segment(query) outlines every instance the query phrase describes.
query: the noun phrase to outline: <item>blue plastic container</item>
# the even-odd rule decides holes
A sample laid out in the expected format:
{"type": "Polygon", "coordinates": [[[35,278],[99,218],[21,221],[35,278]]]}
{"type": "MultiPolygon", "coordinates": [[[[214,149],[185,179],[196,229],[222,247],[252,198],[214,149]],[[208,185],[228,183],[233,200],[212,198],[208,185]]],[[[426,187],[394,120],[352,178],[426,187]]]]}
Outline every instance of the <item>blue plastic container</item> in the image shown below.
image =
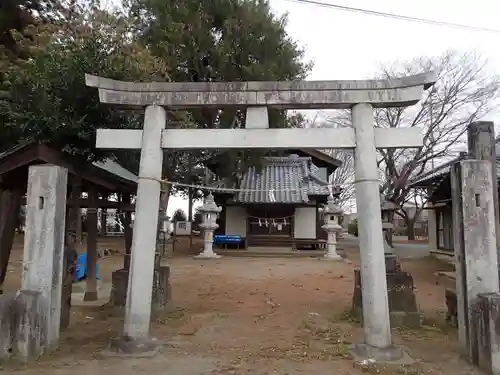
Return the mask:
{"type": "MultiPolygon", "coordinates": [[[[77,263],[75,271],[75,275],[74,277],[75,281],[80,281],[86,277],[87,273],[87,253],[80,253],[77,259],[77,263]]],[[[96,264],[96,277],[99,281],[100,279],[99,272],[100,268],[99,264],[96,264]]]]}

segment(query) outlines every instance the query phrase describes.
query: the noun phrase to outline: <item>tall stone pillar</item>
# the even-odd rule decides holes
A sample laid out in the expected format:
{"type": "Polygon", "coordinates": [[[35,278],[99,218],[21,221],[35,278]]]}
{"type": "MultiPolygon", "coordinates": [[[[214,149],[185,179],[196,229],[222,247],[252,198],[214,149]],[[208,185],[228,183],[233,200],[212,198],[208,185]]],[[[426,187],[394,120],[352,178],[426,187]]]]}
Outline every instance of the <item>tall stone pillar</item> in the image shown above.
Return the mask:
{"type": "Polygon", "coordinates": [[[41,165],[39,166],[31,166],[29,170],[27,196],[26,223],[23,262],[22,289],[41,292],[44,308],[42,312],[46,318],[41,320],[46,326],[46,342],[48,349],[58,344],[61,320],[61,303],[63,275],[64,242],[65,230],[66,201],[67,179],[67,170],[57,166],[41,165]]]}
{"type": "Polygon", "coordinates": [[[486,160],[491,162],[492,172],[492,176],[494,207],[494,216],[495,228],[497,239],[497,253],[500,258],[500,241],[498,241],[498,236],[500,236],[500,217],[498,193],[497,170],[494,123],[490,121],[480,121],[478,122],[474,122],[469,125],[467,134],[468,138],[468,154],[470,159],[481,160],[486,160]]]}
{"type": "MultiPolygon", "coordinates": [[[[386,275],[385,272],[384,243],[380,208],[381,206],[379,189],[378,170],[376,164],[376,157],[373,110],[370,104],[355,104],[352,108],[352,120],[356,138],[355,161],[355,184],[357,209],[361,214],[358,218],[359,244],[360,250],[362,289],[363,325],[365,341],[364,345],[357,345],[353,350],[361,357],[387,357],[392,350],[392,346],[386,275]]],[[[396,357],[403,353],[395,353],[396,357]]]]}
{"type": "Polygon", "coordinates": [[[454,242],[456,263],[457,312],[460,344],[472,362],[477,362],[478,353],[477,326],[476,312],[480,294],[494,293],[499,291],[498,266],[494,205],[491,161],[465,160],[454,165],[451,174],[451,180],[453,207],[454,242]]]}
{"type": "Polygon", "coordinates": [[[160,204],[161,179],[163,156],[163,151],[161,147],[162,132],[166,124],[166,110],[162,107],[153,105],[146,108],[142,141],[141,159],[139,169],[139,180],[138,184],[130,266],[125,313],[124,335],[133,339],[143,339],[148,338],[150,331],[151,305],[156,245],[159,204],[160,204]]]}

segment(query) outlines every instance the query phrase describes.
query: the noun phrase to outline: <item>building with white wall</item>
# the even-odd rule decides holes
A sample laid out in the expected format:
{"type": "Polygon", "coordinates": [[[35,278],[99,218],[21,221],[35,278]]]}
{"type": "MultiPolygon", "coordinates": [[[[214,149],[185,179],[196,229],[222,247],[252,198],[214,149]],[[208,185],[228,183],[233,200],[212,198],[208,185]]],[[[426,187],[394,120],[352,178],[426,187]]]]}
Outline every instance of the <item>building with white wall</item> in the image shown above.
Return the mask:
{"type": "MultiPolygon", "coordinates": [[[[341,165],[338,160],[322,152],[315,150],[290,150],[283,156],[271,156],[262,158],[260,167],[251,166],[242,175],[237,184],[221,181],[217,182],[217,187],[236,187],[240,190],[236,192],[213,192],[216,202],[224,208],[218,218],[219,227],[214,234],[240,236],[245,247],[260,247],[285,246],[295,248],[317,248],[326,238],[326,234],[321,227],[322,221],[318,209],[325,203],[330,193],[328,184],[329,176],[341,165]]],[[[217,166],[214,162],[208,167],[216,173],[217,166]]],[[[338,195],[339,190],[333,189],[334,195],[338,195]]]]}

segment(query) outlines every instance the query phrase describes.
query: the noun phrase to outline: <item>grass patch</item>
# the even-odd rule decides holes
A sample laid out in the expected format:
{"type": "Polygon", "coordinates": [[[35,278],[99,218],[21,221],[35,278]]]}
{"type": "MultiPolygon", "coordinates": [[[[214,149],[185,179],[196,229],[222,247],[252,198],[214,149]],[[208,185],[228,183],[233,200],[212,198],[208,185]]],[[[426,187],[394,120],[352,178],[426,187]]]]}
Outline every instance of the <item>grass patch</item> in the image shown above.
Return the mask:
{"type": "Polygon", "coordinates": [[[354,324],[361,324],[361,318],[358,313],[357,315],[351,308],[348,308],[334,318],[334,321],[339,321],[348,322],[354,324]]]}
{"type": "Polygon", "coordinates": [[[305,319],[302,323],[295,341],[293,350],[290,351],[291,359],[308,360],[330,360],[351,358],[348,348],[351,343],[351,329],[345,329],[329,320],[319,317],[314,316],[305,319]]]}
{"type": "Polygon", "coordinates": [[[446,339],[451,335],[456,335],[457,329],[449,324],[445,319],[444,313],[437,313],[432,316],[424,316],[421,328],[416,329],[401,327],[394,328],[394,332],[398,334],[402,338],[407,341],[427,339],[433,340],[441,338],[446,339]]]}
{"type": "Polygon", "coordinates": [[[160,325],[165,325],[176,322],[181,322],[187,319],[188,318],[187,311],[184,309],[176,309],[171,311],[159,314],[155,317],[155,324],[160,325]]]}

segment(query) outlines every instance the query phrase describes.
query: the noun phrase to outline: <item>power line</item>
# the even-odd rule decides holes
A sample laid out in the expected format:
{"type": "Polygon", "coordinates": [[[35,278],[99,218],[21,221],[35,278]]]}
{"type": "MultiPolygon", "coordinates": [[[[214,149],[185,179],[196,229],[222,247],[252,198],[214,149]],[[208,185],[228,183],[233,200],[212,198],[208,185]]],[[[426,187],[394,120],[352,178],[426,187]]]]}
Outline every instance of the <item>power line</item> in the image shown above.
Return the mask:
{"type": "Polygon", "coordinates": [[[375,16],[391,18],[414,22],[426,23],[439,26],[443,26],[475,31],[495,33],[500,33],[500,29],[493,29],[473,26],[454,23],[421,18],[402,15],[371,10],[328,3],[312,0],[285,0],[285,1],[318,6],[350,12],[356,12],[375,16]]]}

